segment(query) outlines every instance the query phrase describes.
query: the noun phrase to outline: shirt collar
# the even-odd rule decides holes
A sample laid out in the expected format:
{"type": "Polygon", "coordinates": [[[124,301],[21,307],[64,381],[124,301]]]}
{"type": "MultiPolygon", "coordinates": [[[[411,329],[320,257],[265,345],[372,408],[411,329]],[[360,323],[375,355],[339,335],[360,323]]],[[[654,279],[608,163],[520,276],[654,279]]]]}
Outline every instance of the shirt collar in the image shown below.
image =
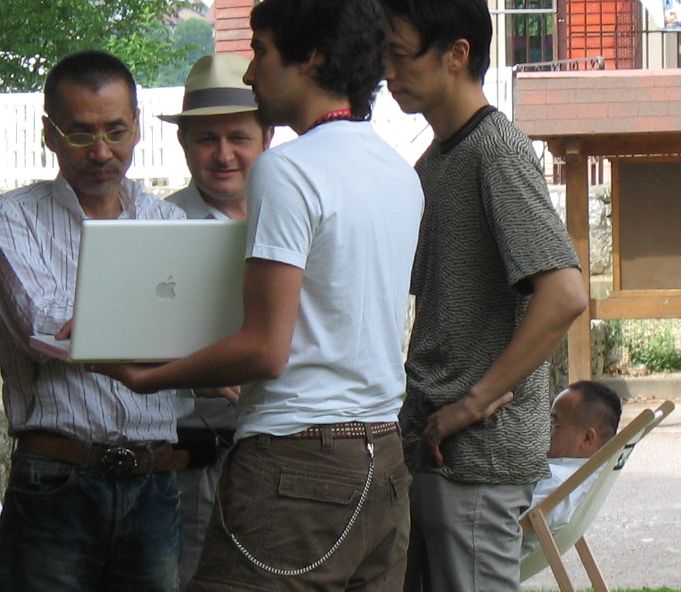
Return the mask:
{"type": "Polygon", "coordinates": [[[206,202],[202,196],[193,179],[186,189],[188,198],[183,206],[189,219],[208,219],[229,220],[228,216],[218,209],[206,202]]]}
{"type": "Polygon", "coordinates": [[[198,219],[213,218],[212,214],[208,208],[208,206],[203,199],[194,181],[192,180],[185,190],[187,197],[186,201],[182,205],[183,209],[185,209],[188,219],[198,219]]]}
{"type": "Polygon", "coordinates": [[[473,115],[460,129],[447,139],[439,142],[440,150],[441,154],[445,154],[461,143],[464,139],[470,135],[486,116],[496,111],[495,107],[491,105],[485,105],[473,114],[473,115]]]}

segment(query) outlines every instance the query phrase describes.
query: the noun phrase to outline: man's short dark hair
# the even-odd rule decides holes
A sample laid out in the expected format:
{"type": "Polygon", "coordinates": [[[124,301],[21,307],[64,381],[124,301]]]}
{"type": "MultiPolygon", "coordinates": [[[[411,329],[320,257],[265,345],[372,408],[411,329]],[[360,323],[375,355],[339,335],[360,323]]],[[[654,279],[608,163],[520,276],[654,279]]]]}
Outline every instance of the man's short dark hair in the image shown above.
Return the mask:
{"type": "Polygon", "coordinates": [[[253,31],[264,30],[271,32],[276,46],[286,64],[307,62],[314,52],[325,57],[324,62],[316,68],[315,80],[321,88],[335,95],[349,99],[353,116],[363,119],[369,118],[377,89],[383,74],[383,56],[385,41],[382,12],[377,0],[265,0],[253,8],[250,21],[253,31]]]}
{"type": "Polygon", "coordinates": [[[134,114],[137,109],[137,101],[136,84],[128,67],[118,58],[106,52],[98,50],[86,50],[69,54],[57,63],[48,74],[44,88],[44,110],[52,118],[59,109],[58,87],[61,82],[66,81],[88,88],[95,91],[113,81],[123,81],[129,88],[131,107],[134,114]]]}
{"type": "Polygon", "coordinates": [[[568,390],[580,392],[582,396],[579,415],[584,418],[584,422],[589,423],[596,426],[602,443],[606,442],[617,433],[622,411],[622,406],[620,398],[612,389],[601,383],[588,380],[583,380],[568,385],[568,390]]]}
{"type": "Polygon", "coordinates": [[[483,81],[490,64],[490,48],[492,36],[492,22],[486,0],[380,0],[390,22],[391,18],[398,17],[408,21],[419,33],[422,45],[419,52],[420,56],[434,46],[441,53],[448,49],[452,43],[460,39],[466,39],[470,45],[469,64],[468,68],[471,75],[476,79],[483,81]]]}

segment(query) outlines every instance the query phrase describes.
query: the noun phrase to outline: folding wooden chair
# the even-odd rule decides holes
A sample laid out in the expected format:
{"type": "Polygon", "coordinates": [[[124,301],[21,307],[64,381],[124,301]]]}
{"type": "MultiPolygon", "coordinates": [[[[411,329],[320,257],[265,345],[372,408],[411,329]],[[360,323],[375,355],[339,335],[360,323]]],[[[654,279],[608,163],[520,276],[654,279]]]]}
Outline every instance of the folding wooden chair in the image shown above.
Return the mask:
{"type": "Polygon", "coordinates": [[[584,538],[584,534],[603,505],[616,479],[636,444],[667,416],[676,407],[672,401],[665,401],[657,410],[647,409],[643,411],[598,451],[568,479],[544,500],[531,509],[521,523],[525,533],[534,533],[539,541],[539,546],[521,561],[521,582],[526,580],[549,565],[552,570],[561,592],[575,592],[561,558],[566,551],[574,546],[596,592],[610,592],[608,587],[584,538]],[[567,524],[556,532],[550,533],[545,516],[602,465],[602,471],[567,524]]]}

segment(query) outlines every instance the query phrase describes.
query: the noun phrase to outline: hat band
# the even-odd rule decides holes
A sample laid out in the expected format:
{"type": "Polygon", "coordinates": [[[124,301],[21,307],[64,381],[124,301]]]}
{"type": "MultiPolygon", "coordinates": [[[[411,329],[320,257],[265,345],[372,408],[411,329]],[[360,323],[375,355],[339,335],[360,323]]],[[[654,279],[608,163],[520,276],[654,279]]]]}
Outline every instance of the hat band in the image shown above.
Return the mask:
{"type": "Polygon", "coordinates": [[[202,108],[228,106],[257,107],[251,89],[225,88],[209,88],[199,90],[191,91],[185,94],[183,101],[183,111],[187,111],[202,108]]]}

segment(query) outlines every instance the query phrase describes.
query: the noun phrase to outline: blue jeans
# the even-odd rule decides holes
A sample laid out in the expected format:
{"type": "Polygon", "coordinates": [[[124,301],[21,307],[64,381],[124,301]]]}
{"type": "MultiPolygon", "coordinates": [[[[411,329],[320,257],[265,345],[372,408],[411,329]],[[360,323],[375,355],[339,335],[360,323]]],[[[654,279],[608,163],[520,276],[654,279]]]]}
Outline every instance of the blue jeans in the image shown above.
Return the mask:
{"type": "Polygon", "coordinates": [[[13,459],[9,483],[0,519],[0,589],[4,592],[132,592],[175,592],[178,586],[178,565],[180,552],[179,497],[175,473],[155,473],[114,480],[94,468],[64,463],[29,453],[16,453],[13,459]]]}
{"type": "Polygon", "coordinates": [[[212,513],[215,499],[215,494],[219,479],[221,466],[228,452],[228,448],[219,448],[216,462],[202,468],[189,468],[177,472],[181,501],[181,515],[183,547],[180,562],[180,592],[185,592],[189,582],[195,573],[199,560],[203,544],[206,529],[212,513]]]}

